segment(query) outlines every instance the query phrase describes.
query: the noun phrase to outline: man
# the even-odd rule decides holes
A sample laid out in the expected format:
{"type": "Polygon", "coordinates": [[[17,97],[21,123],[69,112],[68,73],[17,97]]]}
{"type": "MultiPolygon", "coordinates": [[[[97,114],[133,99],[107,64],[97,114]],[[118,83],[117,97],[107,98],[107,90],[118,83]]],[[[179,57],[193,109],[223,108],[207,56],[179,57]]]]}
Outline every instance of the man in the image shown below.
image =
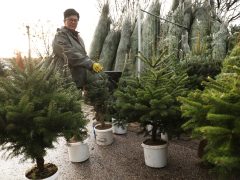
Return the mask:
{"type": "Polygon", "coordinates": [[[64,11],[64,27],[58,29],[52,44],[53,48],[54,58],[57,58],[57,61],[62,61],[68,64],[69,67],[71,72],[72,77],[76,84],[78,88],[83,89],[84,86],[86,82],[87,70],[92,71],[97,73],[101,71],[102,71],[103,67],[100,64],[93,61],[88,57],[86,52],[84,43],[82,39],[76,30],[78,24],[79,18],[79,13],[74,9],[68,9],[64,11]]]}

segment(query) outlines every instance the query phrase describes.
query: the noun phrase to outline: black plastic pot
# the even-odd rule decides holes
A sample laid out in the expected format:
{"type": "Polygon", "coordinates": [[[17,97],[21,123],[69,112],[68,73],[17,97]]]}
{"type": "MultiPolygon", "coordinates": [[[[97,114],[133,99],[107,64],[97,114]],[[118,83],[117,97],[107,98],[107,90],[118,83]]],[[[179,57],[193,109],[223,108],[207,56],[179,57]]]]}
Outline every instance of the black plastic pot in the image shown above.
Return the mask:
{"type": "Polygon", "coordinates": [[[110,91],[112,91],[117,88],[117,83],[118,83],[120,78],[122,74],[122,72],[118,71],[103,71],[108,75],[108,79],[110,83],[109,87],[110,91]]]}

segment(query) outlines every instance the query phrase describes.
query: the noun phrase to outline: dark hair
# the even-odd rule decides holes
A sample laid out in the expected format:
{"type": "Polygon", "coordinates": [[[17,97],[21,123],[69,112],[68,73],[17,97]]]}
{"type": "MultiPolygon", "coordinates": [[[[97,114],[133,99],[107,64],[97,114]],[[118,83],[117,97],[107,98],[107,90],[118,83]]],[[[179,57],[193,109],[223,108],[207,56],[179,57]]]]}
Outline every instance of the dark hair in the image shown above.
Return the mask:
{"type": "Polygon", "coordinates": [[[64,11],[64,19],[65,19],[70,16],[75,15],[78,17],[79,20],[79,13],[74,9],[68,9],[64,11]]]}

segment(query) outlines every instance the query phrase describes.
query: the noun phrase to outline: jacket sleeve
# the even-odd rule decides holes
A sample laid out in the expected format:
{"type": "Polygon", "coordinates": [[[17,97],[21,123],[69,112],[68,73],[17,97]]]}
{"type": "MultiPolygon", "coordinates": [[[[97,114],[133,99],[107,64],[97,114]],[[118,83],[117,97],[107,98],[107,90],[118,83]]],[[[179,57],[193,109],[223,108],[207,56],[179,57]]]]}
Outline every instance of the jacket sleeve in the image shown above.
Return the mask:
{"type": "Polygon", "coordinates": [[[88,57],[84,48],[83,46],[82,49],[77,48],[73,45],[72,44],[66,33],[62,32],[57,32],[53,41],[53,53],[62,58],[65,56],[67,57],[69,66],[72,67],[76,67],[78,66],[83,67],[89,70],[92,70],[93,61],[88,57]]]}

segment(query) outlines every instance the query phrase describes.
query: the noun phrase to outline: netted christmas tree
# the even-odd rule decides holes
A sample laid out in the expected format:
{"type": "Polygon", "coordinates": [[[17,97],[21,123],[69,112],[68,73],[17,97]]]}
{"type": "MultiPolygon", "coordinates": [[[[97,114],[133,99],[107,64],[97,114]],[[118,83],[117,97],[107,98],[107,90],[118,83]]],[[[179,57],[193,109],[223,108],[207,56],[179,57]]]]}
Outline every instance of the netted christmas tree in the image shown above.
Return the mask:
{"type": "MultiPolygon", "coordinates": [[[[30,159],[36,162],[37,166],[36,173],[34,178],[42,178],[45,170],[44,157],[46,154],[48,149],[54,148],[54,142],[57,142],[58,138],[64,136],[67,140],[74,136],[81,140],[86,136],[86,128],[85,130],[86,121],[81,110],[81,98],[80,93],[77,89],[74,84],[66,84],[65,79],[51,68],[39,68],[39,64],[32,62],[26,61],[23,66],[19,67],[13,61],[11,68],[6,76],[0,78],[0,144],[2,150],[6,150],[10,157],[21,155],[23,155],[23,160],[30,159]]],[[[50,175],[56,173],[50,171],[50,175]]],[[[54,168],[56,171],[57,167],[54,168]]]]}
{"type": "Polygon", "coordinates": [[[186,55],[182,61],[180,61],[180,65],[181,63],[187,70],[188,75],[189,77],[189,81],[188,88],[193,89],[199,89],[203,90],[203,87],[201,83],[204,79],[205,81],[208,76],[213,77],[214,77],[221,72],[222,63],[222,59],[218,59],[218,60],[212,58],[212,48],[211,43],[212,39],[211,36],[202,37],[200,36],[200,32],[197,32],[195,39],[194,45],[191,52],[187,54],[186,55]]]}
{"type": "Polygon", "coordinates": [[[184,128],[192,130],[194,137],[200,137],[207,140],[207,144],[204,150],[203,160],[215,166],[212,170],[218,173],[220,179],[229,179],[239,176],[240,164],[240,118],[239,120],[240,113],[239,108],[240,110],[240,67],[233,64],[238,64],[238,61],[236,57],[240,57],[240,53],[236,53],[240,47],[238,43],[233,51],[233,52],[229,57],[225,59],[223,72],[217,76],[216,80],[209,77],[208,80],[203,82],[205,87],[204,91],[196,91],[192,93],[186,98],[178,98],[183,103],[181,107],[184,117],[189,118],[189,121],[183,125],[184,128]],[[229,61],[232,63],[229,63],[228,58],[236,61],[229,61]],[[227,72],[225,70],[227,66],[227,72]]]}

